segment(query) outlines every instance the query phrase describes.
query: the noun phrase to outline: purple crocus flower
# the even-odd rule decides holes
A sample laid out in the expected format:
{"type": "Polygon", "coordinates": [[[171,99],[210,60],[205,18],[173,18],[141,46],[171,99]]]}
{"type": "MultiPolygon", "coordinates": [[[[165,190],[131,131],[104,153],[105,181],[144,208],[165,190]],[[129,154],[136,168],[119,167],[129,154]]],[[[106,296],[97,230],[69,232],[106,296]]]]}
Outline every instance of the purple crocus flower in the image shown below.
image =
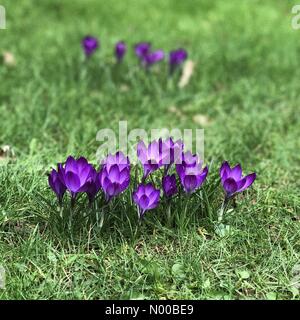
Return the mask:
{"type": "Polygon", "coordinates": [[[170,71],[173,72],[177,66],[179,66],[186,60],[188,55],[186,50],[181,48],[176,50],[171,51],[169,55],[169,59],[170,71]]]}
{"type": "Polygon", "coordinates": [[[158,62],[164,59],[164,51],[162,50],[158,50],[156,51],[150,52],[146,54],[143,58],[143,62],[145,63],[146,67],[149,67],[158,62]]]}
{"type": "Polygon", "coordinates": [[[139,208],[140,212],[140,217],[144,216],[145,211],[153,209],[157,207],[159,203],[160,197],[160,190],[155,188],[151,183],[149,183],[145,185],[144,184],[140,184],[135,192],[133,192],[133,199],[139,208]]]}
{"type": "Polygon", "coordinates": [[[256,178],[256,173],[252,173],[244,177],[242,175],[242,169],[240,164],[238,164],[234,167],[231,170],[230,166],[226,160],[222,165],[220,169],[220,172],[221,182],[226,193],[226,198],[229,198],[240,192],[241,192],[250,187],[256,178]]]}
{"type": "Polygon", "coordinates": [[[151,44],[147,42],[142,42],[135,45],[135,52],[139,59],[140,58],[142,61],[146,55],[150,52],[151,44]]]}
{"type": "MultiPolygon", "coordinates": [[[[66,190],[66,187],[62,181],[61,181],[59,173],[54,169],[53,168],[51,172],[48,176],[48,181],[49,185],[54,192],[56,193],[58,200],[61,205],[62,201],[62,200],[66,190]]],[[[58,169],[61,165],[62,164],[58,164],[58,169]]]]}
{"type": "Polygon", "coordinates": [[[92,203],[96,195],[99,191],[101,188],[100,180],[99,178],[99,174],[93,166],[91,169],[91,171],[90,176],[87,182],[87,189],[86,193],[88,197],[90,203],[92,203]]]}
{"type": "Polygon", "coordinates": [[[206,166],[203,170],[201,163],[196,162],[194,165],[188,164],[190,165],[178,165],[176,166],[176,170],[180,179],[182,185],[186,193],[191,193],[193,192],[202,185],[206,178],[208,173],[208,169],[206,166]]]}
{"type": "Polygon", "coordinates": [[[117,43],[115,47],[115,55],[116,57],[118,62],[121,62],[122,61],[127,49],[126,44],[122,41],[121,41],[117,43]]]}
{"type": "Polygon", "coordinates": [[[98,42],[97,38],[90,36],[86,36],[82,41],[82,45],[84,52],[87,57],[91,56],[98,47],[99,46],[99,42],[98,42]]]}
{"type": "Polygon", "coordinates": [[[165,195],[169,198],[178,193],[177,185],[176,182],[176,178],[175,174],[171,174],[173,175],[165,175],[162,180],[162,184],[163,190],[165,195]]]}
{"type": "Polygon", "coordinates": [[[198,155],[194,154],[193,154],[189,151],[188,151],[182,154],[182,164],[185,168],[188,167],[192,167],[196,165],[199,161],[198,155]]]}
{"type": "Polygon", "coordinates": [[[80,157],[80,158],[76,160],[71,156],[69,156],[66,161],[65,166],[60,166],[58,172],[60,178],[74,199],[78,193],[87,191],[87,182],[89,181],[92,170],[92,165],[88,163],[88,162],[84,157],[80,157]]]}
{"type": "Polygon", "coordinates": [[[125,157],[122,152],[118,152],[114,155],[109,155],[103,163],[104,163],[99,175],[100,183],[106,196],[106,200],[109,201],[114,197],[126,190],[130,183],[130,166],[129,159],[125,157]]]}
{"type": "Polygon", "coordinates": [[[155,140],[148,145],[148,147],[146,147],[145,143],[142,141],[139,142],[137,148],[137,155],[139,159],[143,166],[144,172],[144,180],[151,173],[153,172],[162,166],[162,141],[161,139],[157,140],[159,141],[155,140]]]}
{"type": "Polygon", "coordinates": [[[185,171],[185,169],[190,167],[194,167],[199,163],[199,159],[197,155],[195,154],[193,154],[189,151],[185,152],[182,152],[181,157],[178,161],[176,165],[176,170],[179,175],[178,171],[179,172],[181,172],[185,171]]]}

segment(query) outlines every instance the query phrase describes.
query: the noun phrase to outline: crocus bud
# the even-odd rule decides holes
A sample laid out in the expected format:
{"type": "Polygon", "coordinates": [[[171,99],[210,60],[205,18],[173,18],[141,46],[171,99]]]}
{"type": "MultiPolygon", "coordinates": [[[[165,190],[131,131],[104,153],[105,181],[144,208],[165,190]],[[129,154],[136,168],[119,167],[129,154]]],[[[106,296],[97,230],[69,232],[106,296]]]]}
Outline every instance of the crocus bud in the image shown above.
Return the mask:
{"type": "Polygon", "coordinates": [[[121,41],[117,43],[115,47],[115,55],[117,59],[118,62],[121,62],[123,59],[127,49],[126,44],[122,41],[121,41]]]}
{"type": "Polygon", "coordinates": [[[82,45],[84,52],[86,56],[87,57],[91,56],[99,46],[99,42],[98,42],[97,38],[90,36],[86,36],[82,41],[82,45]]]}
{"type": "Polygon", "coordinates": [[[163,190],[165,195],[169,198],[178,193],[177,185],[176,182],[176,178],[175,174],[171,174],[173,175],[168,175],[164,176],[162,180],[162,184],[163,190]]]}
{"type": "Polygon", "coordinates": [[[170,52],[169,56],[169,60],[170,70],[171,73],[187,59],[188,55],[185,49],[180,49],[182,48],[175,50],[170,52]]]}
{"type": "Polygon", "coordinates": [[[147,42],[142,42],[135,45],[135,52],[138,58],[140,58],[142,61],[146,55],[150,52],[151,44],[147,42]]]}
{"type": "Polygon", "coordinates": [[[101,186],[99,178],[99,173],[94,169],[96,168],[92,167],[90,175],[90,177],[87,182],[87,189],[86,193],[88,197],[90,203],[92,203],[95,198],[95,197],[101,188],[101,186]]]}
{"type": "Polygon", "coordinates": [[[144,57],[143,62],[145,63],[146,67],[149,67],[158,62],[164,59],[164,51],[162,50],[158,50],[156,51],[147,53],[144,57]]]}
{"type": "MultiPolygon", "coordinates": [[[[62,200],[66,190],[66,187],[59,177],[59,173],[54,169],[52,169],[52,170],[48,177],[48,181],[49,185],[56,195],[60,204],[62,203],[62,200]]],[[[60,165],[61,164],[57,165],[60,166],[60,165]]]]}

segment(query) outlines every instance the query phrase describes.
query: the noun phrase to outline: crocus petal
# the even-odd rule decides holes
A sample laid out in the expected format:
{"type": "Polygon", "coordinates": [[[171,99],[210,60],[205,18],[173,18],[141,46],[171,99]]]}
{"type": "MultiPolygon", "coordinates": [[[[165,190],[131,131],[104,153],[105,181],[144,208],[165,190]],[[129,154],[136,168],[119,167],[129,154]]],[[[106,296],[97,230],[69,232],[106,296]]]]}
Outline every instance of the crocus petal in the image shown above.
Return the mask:
{"type": "Polygon", "coordinates": [[[135,203],[138,203],[139,199],[139,198],[136,192],[133,192],[132,197],[133,195],[133,199],[135,203]]]}
{"type": "Polygon", "coordinates": [[[231,195],[236,192],[238,187],[236,182],[233,178],[229,178],[224,181],[223,186],[225,190],[228,194],[229,195],[231,195]]]}
{"type": "Polygon", "coordinates": [[[142,196],[139,200],[139,204],[141,208],[145,210],[146,209],[147,209],[149,203],[149,199],[146,195],[142,195],[142,196]]]}
{"type": "Polygon", "coordinates": [[[62,164],[60,162],[58,165],[58,176],[59,178],[63,185],[64,183],[65,185],[65,169],[64,169],[62,164]]]}
{"type": "Polygon", "coordinates": [[[241,179],[242,175],[242,169],[240,164],[237,165],[233,168],[231,169],[230,176],[231,177],[235,180],[237,181],[241,179]]]}
{"type": "Polygon", "coordinates": [[[241,192],[240,191],[244,186],[247,180],[245,176],[244,178],[238,181],[237,182],[237,192],[241,192]]]}
{"type": "Polygon", "coordinates": [[[197,187],[200,187],[202,185],[206,178],[208,173],[208,167],[205,167],[203,170],[202,174],[198,176],[197,177],[197,187]]]}
{"type": "Polygon", "coordinates": [[[230,167],[227,161],[224,161],[222,164],[221,168],[220,169],[220,176],[223,181],[225,181],[225,180],[228,176],[230,173],[230,167]]]}
{"type": "Polygon", "coordinates": [[[184,187],[186,191],[186,192],[190,193],[191,192],[196,188],[197,184],[197,180],[196,176],[192,175],[188,175],[184,177],[184,187]]]}
{"type": "Polygon", "coordinates": [[[149,183],[145,185],[144,192],[149,198],[151,194],[154,190],[153,185],[150,183],[149,183]]]}
{"type": "Polygon", "coordinates": [[[127,189],[130,183],[130,178],[128,178],[128,179],[124,181],[124,182],[119,185],[120,192],[122,192],[127,189]]]}
{"type": "Polygon", "coordinates": [[[78,174],[80,178],[80,181],[82,185],[85,184],[91,173],[91,166],[88,164],[86,164],[86,166],[82,168],[81,169],[78,174]]]}
{"type": "Polygon", "coordinates": [[[51,173],[48,176],[48,181],[49,185],[52,189],[55,193],[56,191],[55,192],[56,187],[55,189],[55,184],[54,182],[55,178],[54,178],[56,174],[57,174],[55,169],[53,169],[51,173]]]}
{"type": "Polygon", "coordinates": [[[141,197],[145,192],[145,185],[140,185],[137,192],[139,197],[141,197]]]}
{"type": "Polygon", "coordinates": [[[190,167],[188,166],[193,166],[197,163],[199,162],[198,156],[195,154],[193,154],[189,151],[188,151],[183,154],[183,162],[184,166],[190,167]]]}
{"type": "Polygon", "coordinates": [[[159,203],[159,199],[154,199],[156,200],[151,203],[152,204],[149,203],[147,210],[149,210],[153,209],[157,207],[159,203]]]}
{"type": "Polygon", "coordinates": [[[105,192],[106,192],[106,191],[108,188],[111,182],[110,181],[106,175],[105,177],[105,171],[102,175],[102,178],[101,185],[105,192]]]}
{"type": "Polygon", "coordinates": [[[111,197],[115,195],[116,187],[115,183],[110,183],[106,189],[106,193],[111,197]]]}
{"type": "Polygon", "coordinates": [[[88,182],[85,182],[84,184],[80,186],[80,188],[76,191],[79,192],[87,192],[88,188],[88,182]]]}
{"type": "Polygon", "coordinates": [[[74,193],[78,191],[80,187],[80,180],[78,176],[74,173],[71,171],[70,171],[66,173],[65,178],[66,187],[67,187],[69,191],[74,192],[74,193]]]}
{"type": "Polygon", "coordinates": [[[245,177],[246,181],[244,185],[241,189],[238,190],[239,192],[244,190],[248,188],[252,185],[256,178],[256,173],[251,173],[253,174],[250,174],[245,177]]]}
{"type": "Polygon", "coordinates": [[[156,190],[152,191],[152,192],[149,197],[149,207],[152,207],[153,204],[158,202],[160,196],[160,192],[159,190],[156,190]]]}
{"type": "Polygon", "coordinates": [[[147,161],[147,148],[144,142],[142,141],[140,141],[137,146],[137,155],[142,164],[146,163],[147,161]]]}
{"type": "Polygon", "coordinates": [[[130,175],[129,170],[125,168],[125,169],[122,170],[119,175],[119,180],[121,184],[125,182],[126,180],[130,179],[130,175]]]}
{"type": "Polygon", "coordinates": [[[69,156],[66,161],[65,168],[65,172],[72,171],[73,173],[77,173],[77,163],[75,159],[71,156],[69,156]]]}
{"type": "Polygon", "coordinates": [[[109,172],[109,179],[113,182],[119,182],[120,177],[120,173],[119,168],[117,164],[116,164],[112,166],[109,172]]]}

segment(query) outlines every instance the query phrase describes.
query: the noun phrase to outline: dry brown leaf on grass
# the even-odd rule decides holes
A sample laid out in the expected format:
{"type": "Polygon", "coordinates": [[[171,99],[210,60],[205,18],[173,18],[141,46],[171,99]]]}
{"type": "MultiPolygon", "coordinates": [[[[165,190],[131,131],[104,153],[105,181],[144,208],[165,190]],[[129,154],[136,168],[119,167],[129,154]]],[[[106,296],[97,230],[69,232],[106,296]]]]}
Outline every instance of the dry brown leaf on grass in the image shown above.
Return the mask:
{"type": "Polygon", "coordinates": [[[193,73],[194,72],[195,64],[192,60],[187,60],[189,61],[186,61],[183,67],[182,74],[178,84],[179,88],[183,88],[184,87],[188,84],[193,73]]]}
{"type": "Polygon", "coordinates": [[[208,240],[212,239],[212,235],[204,228],[202,227],[198,227],[197,229],[197,233],[203,238],[206,240],[208,240]]]}
{"type": "Polygon", "coordinates": [[[169,107],[168,110],[171,113],[182,119],[186,118],[185,117],[185,116],[182,112],[182,111],[177,108],[177,107],[173,105],[169,107]]]}
{"type": "Polygon", "coordinates": [[[182,114],[182,112],[175,106],[173,105],[169,107],[168,110],[169,112],[174,114],[178,116],[181,116],[182,114]]]}
{"type": "Polygon", "coordinates": [[[206,115],[201,114],[197,114],[193,116],[193,121],[198,124],[202,126],[206,126],[210,125],[211,121],[206,115]]]}
{"type": "Polygon", "coordinates": [[[3,52],[2,56],[3,60],[3,64],[9,66],[14,66],[16,65],[16,61],[14,56],[11,52],[7,51],[3,52]]]}
{"type": "Polygon", "coordinates": [[[119,88],[120,92],[127,92],[131,89],[130,88],[129,86],[125,84],[121,84],[119,88]]]}

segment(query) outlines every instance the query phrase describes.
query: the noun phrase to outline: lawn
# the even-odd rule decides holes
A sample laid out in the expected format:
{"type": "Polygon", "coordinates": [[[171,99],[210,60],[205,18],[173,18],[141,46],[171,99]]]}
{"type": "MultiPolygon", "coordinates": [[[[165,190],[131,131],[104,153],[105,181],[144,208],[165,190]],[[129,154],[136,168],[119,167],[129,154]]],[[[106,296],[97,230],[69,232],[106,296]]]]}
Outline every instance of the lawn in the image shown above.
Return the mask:
{"type": "MultiPolygon", "coordinates": [[[[300,70],[298,66],[300,51],[300,30],[293,30],[291,25],[293,1],[202,0],[126,1],[67,0],[15,1],[3,0],[2,5],[6,8],[7,30],[0,30],[0,52],[10,51],[17,61],[13,67],[0,63],[0,113],[1,117],[0,144],[10,146],[9,154],[0,156],[0,263],[6,271],[6,287],[0,291],[0,299],[299,299],[300,280],[300,201],[299,197],[300,131],[300,70]],[[205,133],[205,162],[210,168],[208,180],[189,201],[176,199],[172,208],[174,222],[171,226],[165,222],[166,209],[164,205],[146,213],[146,218],[140,225],[128,191],[110,207],[104,227],[100,230],[80,223],[75,216],[72,230],[66,230],[55,220],[56,200],[47,183],[47,174],[56,163],[65,160],[68,155],[84,156],[94,162],[99,144],[95,137],[100,128],[111,128],[117,131],[119,120],[128,121],[128,129],[139,128],[203,128],[205,133]],[[150,41],[154,47],[168,51],[178,47],[185,47],[196,67],[187,86],[179,90],[175,78],[167,80],[166,63],[148,73],[139,67],[131,46],[140,41],[150,41]],[[217,234],[214,227],[223,192],[219,183],[218,170],[223,160],[228,160],[230,164],[241,163],[245,173],[256,172],[257,178],[252,187],[237,196],[235,204],[224,218],[231,230],[223,236],[217,234]],[[102,47],[85,64],[80,41],[87,33],[99,37],[102,47]],[[130,47],[122,65],[115,67],[113,47],[118,40],[124,40],[130,47]]],[[[88,209],[80,202],[76,208],[78,215],[88,209]]],[[[157,182],[160,177],[158,173],[153,179],[157,182]]]]}

